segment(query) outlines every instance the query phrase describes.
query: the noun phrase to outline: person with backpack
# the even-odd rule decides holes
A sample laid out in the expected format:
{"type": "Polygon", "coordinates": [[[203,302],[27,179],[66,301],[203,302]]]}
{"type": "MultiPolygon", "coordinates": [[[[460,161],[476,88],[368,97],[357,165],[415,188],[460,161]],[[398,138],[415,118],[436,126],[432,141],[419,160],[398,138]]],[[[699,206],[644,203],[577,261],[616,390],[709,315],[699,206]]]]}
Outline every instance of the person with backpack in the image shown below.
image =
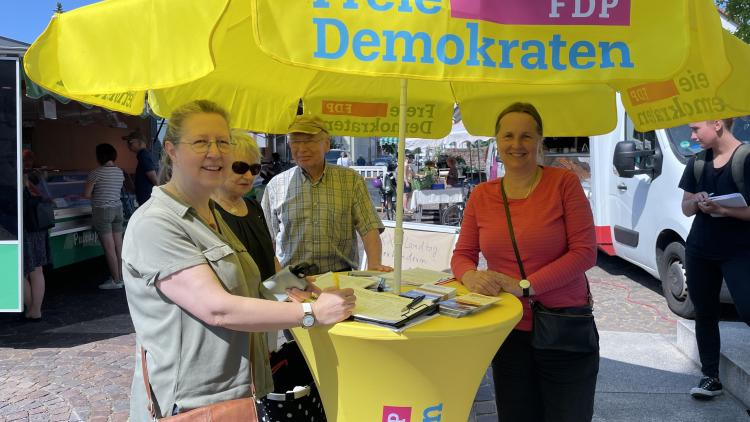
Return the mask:
{"type": "Polygon", "coordinates": [[[750,272],[750,207],[731,208],[722,206],[710,198],[740,192],[749,204],[750,200],[744,181],[750,178],[750,145],[744,145],[731,134],[733,119],[721,119],[696,122],[689,124],[692,140],[698,142],[703,150],[688,162],[679,185],[684,191],[682,210],[686,216],[696,215],[686,242],[686,280],[689,293],[695,308],[695,325],[696,337],[703,375],[697,387],[692,388],[690,392],[693,397],[699,399],[710,399],[723,393],[723,388],[719,378],[720,340],[719,320],[720,316],[720,292],[723,279],[727,285],[741,319],[750,326],[750,285],[747,281],[747,276],[750,272]]]}

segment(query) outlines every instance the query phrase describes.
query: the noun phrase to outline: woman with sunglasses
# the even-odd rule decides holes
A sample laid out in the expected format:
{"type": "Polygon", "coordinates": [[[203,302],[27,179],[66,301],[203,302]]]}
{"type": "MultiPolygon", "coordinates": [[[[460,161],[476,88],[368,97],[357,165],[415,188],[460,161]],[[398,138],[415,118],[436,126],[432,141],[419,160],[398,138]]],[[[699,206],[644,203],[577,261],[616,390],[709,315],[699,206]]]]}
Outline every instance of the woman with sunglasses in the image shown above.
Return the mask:
{"type": "MultiPolygon", "coordinates": [[[[251,384],[258,399],[273,391],[265,332],[299,326],[330,325],[345,319],[351,315],[355,302],[352,288],[322,292],[314,303],[276,302],[260,298],[260,272],[245,248],[215,209],[211,196],[224,182],[226,169],[234,162],[234,143],[230,137],[229,114],[211,101],[197,100],[176,108],[169,118],[161,170],[170,176],[168,183],[154,188],[150,199],[138,208],[131,218],[125,235],[122,255],[124,280],[130,314],[135,328],[137,353],[131,390],[130,421],[149,421],[217,403],[251,396],[251,384]]],[[[295,289],[295,297],[304,293],[295,289]]]]}
{"type": "MultiPolygon", "coordinates": [[[[217,204],[216,208],[232,231],[243,244],[259,268],[262,280],[268,279],[281,269],[281,265],[275,256],[273,242],[260,203],[254,199],[249,199],[244,196],[252,190],[255,177],[260,173],[261,167],[260,163],[261,153],[254,138],[243,131],[232,130],[232,140],[235,144],[233,164],[223,183],[211,197],[217,204]]],[[[275,361],[282,360],[297,359],[297,362],[286,362],[294,367],[296,371],[283,371],[272,374],[276,386],[289,384],[305,386],[309,384],[310,392],[293,403],[279,402],[263,399],[258,403],[259,414],[269,420],[277,420],[291,414],[298,420],[326,421],[319,394],[312,382],[312,376],[297,345],[292,340],[291,333],[285,330],[285,337],[291,341],[285,344],[279,355],[275,349],[278,341],[278,331],[268,332],[268,344],[273,351],[271,355],[271,365],[276,368],[275,361]]],[[[275,393],[283,393],[287,391],[276,388],[275,393]]]]}
{"type": "Polygon", "coordinates": [[[260,151],[254,139],[250,135],[235,129],[232,133],[232,139],[235,144],[234,160],[231,166],[231,171],[227,172],[225,180],[212,196],[222,217],[246,248],[259,268],[262,280],[267,279],[275,274],[281,267],[274,254],[274,249],[271,236],[267,226],[260,203],[253,199],[244,198],[246,194],[252,190],[255,178],[261,171],[260,157],[260,151]]]}

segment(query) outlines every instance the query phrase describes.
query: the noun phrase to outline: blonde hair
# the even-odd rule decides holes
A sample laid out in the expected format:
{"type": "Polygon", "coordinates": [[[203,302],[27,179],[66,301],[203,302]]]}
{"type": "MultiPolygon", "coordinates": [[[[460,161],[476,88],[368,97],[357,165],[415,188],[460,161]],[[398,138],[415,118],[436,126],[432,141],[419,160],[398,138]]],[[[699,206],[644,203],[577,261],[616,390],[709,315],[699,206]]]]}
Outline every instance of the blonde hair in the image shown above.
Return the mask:
{"type": "Polygon", "coordinates": [[[238,129],[233,129],[231,134],[232,139],[235,144],[235,156],[238,157],[250,156],[252,158],[256,158],[260,161],[262,157],[261,152],[254,137],[246,132],[238,129]]]}
{"type": "MultiPolygon", "coordinates": [[[[168,119],[168,125],[164,141],[177,145],[182,135],[182,131],[185,120],[192,115],[204,113],[211,114],[217,114],[224,118],[228,126],[230,121],[230,115],[226,110],[214,102],[207,100],[196,100],[185,104],[173,110],[168,119]]],[[[171,179],[172,171],[172,163],[168,154],[164,151],[161,157],[158,178],[158,182],[161,186],[171,179]]]]}

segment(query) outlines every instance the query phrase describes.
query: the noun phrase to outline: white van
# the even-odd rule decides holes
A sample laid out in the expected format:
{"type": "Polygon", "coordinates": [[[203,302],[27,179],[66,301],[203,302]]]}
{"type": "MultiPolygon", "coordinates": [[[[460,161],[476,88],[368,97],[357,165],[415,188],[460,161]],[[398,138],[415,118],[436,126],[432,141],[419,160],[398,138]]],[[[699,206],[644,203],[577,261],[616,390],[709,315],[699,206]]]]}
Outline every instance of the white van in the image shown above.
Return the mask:
{"type": "MultiPolygon", "coordinates": [[[[678,315],[688,318],[694,317],[694,309],[686,287],[684,266],[685,242],[692,223],[692,217],[685,217],[681,210],[682,191],[678,186],[688,159],[701,148],[690,140],[690,131],[687,125],[642,133],[635,130],[632,122],[618,100],[618,124],[614,131],[604,135],[586,137],[545,139],[545,165],[569,168],[579,176],[592,208],[598,246],[605,253],[618,256],[642,268],[661,281],[664,294],[670,309],[678,315]]],[[[750,117],[735,119],[733,133],[742,141],[750,141],[750,117]]],[[[496,162],[498,156],[494,154],[488,161],[487,175],[502,173],[502,164],[496,162]]],[[[721,294],[722,302],[732,302],[725,285],[721,294]]]]}

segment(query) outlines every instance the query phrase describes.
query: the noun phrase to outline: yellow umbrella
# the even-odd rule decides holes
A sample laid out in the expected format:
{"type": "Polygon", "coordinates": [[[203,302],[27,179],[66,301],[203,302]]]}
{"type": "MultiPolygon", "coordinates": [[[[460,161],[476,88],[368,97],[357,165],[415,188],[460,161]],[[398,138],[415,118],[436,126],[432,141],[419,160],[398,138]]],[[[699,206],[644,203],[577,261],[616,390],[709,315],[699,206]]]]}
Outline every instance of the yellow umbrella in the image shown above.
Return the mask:
{"type": "MultiPolygon", "coordinates": [[[[590,135],[609,132],[616,125],[615,90],[652,93],[655,81],[677,81],[676,89],[662,94],[660,101],[688,98],[698,92],[682,89],[679,76],[700,69],[710,84],[708,95],[723,97],[727,107],[708,110],[705,116],[724,117],[750,112],[745,93],[748,84],[733,71],[729,60],[748,61],[748,47],[722,35],[718,15],[711,0],[577,0],[538,2],[519,0],[310,0],[297,2],[264,0],[219,0],[188,2],[181,0],[109,0],[57,15],[28,51],[24,63],[29,77],[42,87],[66,97],[128,113],[141,114],[144,98],[155,113],[166,117],[175,107],[199,97],[214,100],[231,111],[234,126],[264,132],[285,133],[302,98],[306,112],[320,115],[334,134],[361,136],[400,136],[399,153],[403,158],[405,137],[442,138],[450,131],[454,105],[459,104],[467,130],[474,135],[494,136],[494,118],[507,104],[519,100],[533,102],[545,118],[545,133],[554,136],[590,135]],[[725,44],[739,56],[726,58],[725,44]]],[[[398,209],[395,246],[396,280],[400,280],[401,213],[398,209]]],[[[656,101],[625,102],[635,112],[661,105],[656,101]]],[[[635,119],[640,130],[660,123],[659,119],[635,119]]],[[[694,120],[692,114],[670,119],[668,126],[694,120]]],[[[402,165],[397,176],[403,180],[402,165]]]]}

